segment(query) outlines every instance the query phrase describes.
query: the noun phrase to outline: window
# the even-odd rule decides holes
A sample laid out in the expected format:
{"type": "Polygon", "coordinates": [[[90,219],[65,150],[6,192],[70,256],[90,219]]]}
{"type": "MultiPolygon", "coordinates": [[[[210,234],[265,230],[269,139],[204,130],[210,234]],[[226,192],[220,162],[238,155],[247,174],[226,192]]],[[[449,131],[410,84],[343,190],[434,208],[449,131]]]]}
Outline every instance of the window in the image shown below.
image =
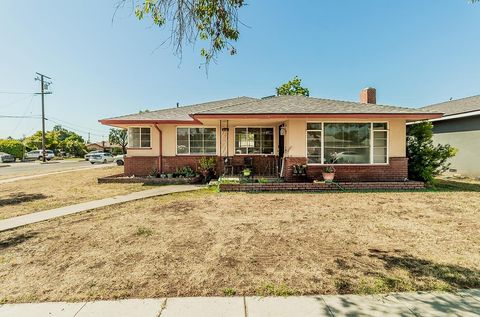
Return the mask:
{"type": "Polygon", "coordinates": [[[307,162],[310,164],[331,164],[336,156],[336,164],[384,164],[388,162],[388,123],[307,123],[306,137],[307,147],[307,162]]]}
{"type": "Polygon", "coordinates": [[[337,158],[336,164],[363,164],[370,163],[370,133],[371,123],[324,123],[324,163],[332,163],[335,153],[337,158]]]}
{"type": "Polygon", "coordinates": [[[388,141],[388,131],[386,123],[373,123],[373,163],[387,163],[388,151],[387,152],[388,145],[387,147],[388,141]]]}
{"type": "Polygon", "coordinates": [[[308,163],[318,164],[322,163],[322,123],[307,123],[307,153],[308,163]]]}
{"type": "Polygon", "coordinates": [[[177,154],[181,155],[182,154],[186,155],[193,154],[216,154],[216,128],[177,128],[177,154]]]}
{"type": "Polygon", "coordinates": [[[274,154],[274,129],[272,128],[248,127],[243,128],[235,128],[235,154],[274,154]]]}
{"type": "Polygon", "coordinates": [[[150,135],[151,133],[151,129],[147,127],[145,128],[135,127],[137,128],[129,128],[129,135],[128,146],[131,148],[150,148],[151,146],[151,139],[150,135]]]}

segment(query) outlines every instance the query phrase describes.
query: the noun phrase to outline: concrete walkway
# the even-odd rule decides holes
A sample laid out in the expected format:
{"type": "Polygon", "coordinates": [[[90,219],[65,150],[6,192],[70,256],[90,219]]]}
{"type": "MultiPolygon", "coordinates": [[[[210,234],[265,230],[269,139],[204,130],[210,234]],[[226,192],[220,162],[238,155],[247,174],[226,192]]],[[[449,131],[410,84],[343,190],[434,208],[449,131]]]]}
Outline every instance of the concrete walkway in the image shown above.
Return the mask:
{"type": "Polygon", "coordinates": [[[365,296],[352,295],[328,296],[272,297],[204,297],[148,299],[135,299],[112,301],[78,302],[74,303],[59,302],[27,304],[6,304],[0,307],[0,317],[14,316],[21,317],[61,317],[85,317],[89,316],[114,317],[132,317],[136,316],[149,317],[267,317],[354,316],[448,316],[480,316],[480,290],[467,290],[456,293],[402,293],[385,295],[365,296]]]}
{"type": "Polygon", "coordinates": [[[103,199],[67,206],[49,210],[37,212],[16,217],[0,220],[0,232],[22,226],[59,217],[77,213],[102,207],[135,200],[157,196],[180,192],[192,191],[201,189],[204,186],[192,185],[170,185],[153,188],[149,190],[145,190],[131,193],[126,195],[121,195],[103,199]]]}

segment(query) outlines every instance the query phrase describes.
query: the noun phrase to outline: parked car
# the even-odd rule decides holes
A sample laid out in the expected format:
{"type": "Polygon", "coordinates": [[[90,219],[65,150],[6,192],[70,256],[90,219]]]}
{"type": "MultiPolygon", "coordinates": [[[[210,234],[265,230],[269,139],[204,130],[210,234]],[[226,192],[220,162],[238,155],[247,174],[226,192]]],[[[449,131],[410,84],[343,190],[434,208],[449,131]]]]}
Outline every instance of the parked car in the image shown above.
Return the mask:
{"type": "Polygon", "coordinates": [[[15,157],[12,155],[4,152],[0,152],[0,163],[16,162],[15,161],[15,157]]]}
{"type": "Polygon", "coordinates": [[[96,153],[90,156],[89,159],[89,160],[91,164],[100,163],[104,163],[113,162],[114,160],[114,158],[111,153],[103,152],[99,152],[101,153],[96,153]]]}
{"type": "Polygon", "coordinates": [[[124,159],[126,155],[124,154],[119,155],[115,156],[114,161],[119,166],[123,166],[124,164],[124,159]]]}
{"type": "MultiPolygon", "coordinates": [[[[42,150],[35,150],[28,152],[25,154],[25,158],[28,159],[42,160],[43,159],[42,150]]],[[[54,152],[51,150],[46,150],[45,153],[45,157],[48,161],[54,158],[54,152]]]]}
{"type": "Polygon", "coordinates": [[[93,155],[99,153],[105,153],[104,151],[100,150],[96,150],[92,151],[86,154],[84,157],[86,161],[89,161],[89,158],[93,155]]]}

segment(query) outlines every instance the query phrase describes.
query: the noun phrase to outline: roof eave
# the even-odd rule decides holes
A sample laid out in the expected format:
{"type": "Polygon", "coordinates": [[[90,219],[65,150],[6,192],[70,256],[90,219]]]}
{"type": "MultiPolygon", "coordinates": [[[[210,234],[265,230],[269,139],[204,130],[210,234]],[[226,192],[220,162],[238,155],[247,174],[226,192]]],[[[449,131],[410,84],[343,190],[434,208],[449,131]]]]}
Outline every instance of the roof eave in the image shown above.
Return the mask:
{"type": "Polygon", "coordinates": [[[124,125],[141,125],[164,124],[171,124],[194,125],[202,125],[202,123],[196,119],[190,120],[155,120],[151,119],[145,120],[138,120],[131,119],[127,120],[117,119],[101,119],[103,120],[98,120],[101,124],[105,125],[118,127],[124,125]]]}
{"type": "Polygon", "coordinates": [[[254,118],[275,119],[302,118],[374,118],[399,118],[411,120],[428,120],[442,117],[443,113],[302,113],[280,114],[245,114],[234,113],[230,114],[197,114],[192,116],[196,120],[203,119],[250,119],[254,118]]]}

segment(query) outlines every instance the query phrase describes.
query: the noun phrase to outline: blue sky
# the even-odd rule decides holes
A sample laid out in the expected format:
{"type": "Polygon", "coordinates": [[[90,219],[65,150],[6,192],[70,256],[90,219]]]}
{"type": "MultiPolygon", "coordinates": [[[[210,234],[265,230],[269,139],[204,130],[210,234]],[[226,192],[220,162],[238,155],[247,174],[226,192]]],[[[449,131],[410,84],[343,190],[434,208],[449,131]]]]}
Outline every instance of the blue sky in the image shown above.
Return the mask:
{"type": "MultiPolygon", "coordinates": [[[[386,0],[251,1],[240,12],[240,20],[249,27],[242,26],[237,56],[221,55],[216,64],[211,64],[208,77],[200,67],[199,44],[194,48],[186,47],[181,64],[168,46],[156,49],[168,34],[147,23],[138,22],[128,9],[121,10],[112,24],[115,0],[92,1],[34,0],[1,0],[0,7],[0,92],[36,92],[39,86],[34,80],[35,72],[43,72],[53,78],[52,95],[46,97],[46,116],[80,132],[85,138],[89,130],[93,141],[108,135],[108,128],[98,124],[97,119],[138,112],[142,109],[156,109],[174,106],[177,101],[182,105],[244,95],[258,97],[274,94],[276,86],[298,74],[314,97],[348,100],[358,100],[359,91],[366,86],[377,87],[378,103],[415,107],[480,93],[480,5],[470,5],[467,0],[386,0]]],[[[0,115],[40,115],[40,100],[39,96],[0,94],[0,115]]],[[[0,137],[29,135],[42,127],[39,119],[0,119],[0,137]]],[[[51,128],[55,122],[49,121],[46,128],[51,128]]]]}

